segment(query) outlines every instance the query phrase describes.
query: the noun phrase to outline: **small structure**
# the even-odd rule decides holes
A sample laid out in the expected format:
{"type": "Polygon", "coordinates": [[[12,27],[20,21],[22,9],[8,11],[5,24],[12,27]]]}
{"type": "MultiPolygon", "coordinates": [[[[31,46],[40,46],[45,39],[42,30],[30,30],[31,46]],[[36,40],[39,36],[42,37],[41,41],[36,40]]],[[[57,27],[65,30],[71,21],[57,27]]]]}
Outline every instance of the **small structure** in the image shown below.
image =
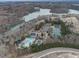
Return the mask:
{"type": "Polygon", "coordinates": [[[48,34],[45,32],[31,32],[30,35],[31,37],[36,38],[42,39],[46,39],[48,34]]]}
{"type": "Polygon", "coordinates": [[[37,32],[31,32],[30,35],[31,37],[36,38],[37,36],[37,32]]]}

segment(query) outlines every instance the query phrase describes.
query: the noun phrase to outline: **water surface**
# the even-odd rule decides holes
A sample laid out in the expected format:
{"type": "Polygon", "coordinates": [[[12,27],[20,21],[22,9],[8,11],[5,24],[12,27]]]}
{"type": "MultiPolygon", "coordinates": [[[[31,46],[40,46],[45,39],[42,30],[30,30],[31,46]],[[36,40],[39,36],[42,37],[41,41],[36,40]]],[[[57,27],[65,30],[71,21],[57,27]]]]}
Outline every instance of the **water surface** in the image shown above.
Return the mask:
{"type": "Polygon", "coordinates": [[[47,15],[51,15],[53,13],[50,13],[50,9],[40,9],[40,11],[37,11],[24,16],[23,19],[24,20],[27,22],[36,18],[40,16],[47,15]]]}

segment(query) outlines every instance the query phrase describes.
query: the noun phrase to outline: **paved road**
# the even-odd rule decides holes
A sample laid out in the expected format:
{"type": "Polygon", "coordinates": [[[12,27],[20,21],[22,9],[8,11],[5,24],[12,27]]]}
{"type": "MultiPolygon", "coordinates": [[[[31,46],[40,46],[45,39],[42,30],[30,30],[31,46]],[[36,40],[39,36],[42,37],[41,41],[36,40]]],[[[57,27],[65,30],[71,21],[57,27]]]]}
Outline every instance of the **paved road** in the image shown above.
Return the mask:
{"type": "MultiPolygon", "coordinates": [[[[26,56],[21,56],[24,58],[40,58],[48,55],[53,53],[60,52],[70,52],[71,53],[72,52],[78,54],[78,58],[79,56],[79,50],[78,49],[68,48],[52,48],[50,49],[49,49],[36,53],[26,56]]],[[[73,55],[73,57],[74,57],[74,56],[73,55]]]]}

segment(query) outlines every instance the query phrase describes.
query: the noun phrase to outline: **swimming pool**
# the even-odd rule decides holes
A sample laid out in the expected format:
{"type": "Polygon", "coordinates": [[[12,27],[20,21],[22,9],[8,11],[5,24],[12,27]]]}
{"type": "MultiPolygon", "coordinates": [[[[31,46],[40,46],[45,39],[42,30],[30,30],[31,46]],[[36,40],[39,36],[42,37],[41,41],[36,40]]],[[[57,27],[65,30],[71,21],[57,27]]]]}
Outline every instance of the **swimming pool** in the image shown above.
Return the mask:
{"type": "Polygon", "coordinates": [[[33,43],[35,40],[35,38],[30,37],[26,37],[28,38],[24,38],[26,39],[24,40],[20,43],[18,48],[24,48],[28,47],[33,44],[33,43]]]}

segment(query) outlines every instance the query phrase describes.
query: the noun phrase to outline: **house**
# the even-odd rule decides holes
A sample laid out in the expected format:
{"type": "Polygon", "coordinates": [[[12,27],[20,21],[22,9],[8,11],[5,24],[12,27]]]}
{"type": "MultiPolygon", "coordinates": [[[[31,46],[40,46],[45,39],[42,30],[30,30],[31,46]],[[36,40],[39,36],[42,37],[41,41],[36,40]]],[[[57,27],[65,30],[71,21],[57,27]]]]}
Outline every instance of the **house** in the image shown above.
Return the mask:
{"type": "Polygon", "coordinates": [[[47,33],[46,32],[42,33],[44,32],[31,32],[30,35],[30,37],[26,37],[24,40],[19,43],[18,48],[24,48],[28,47],[27,48],[31,46],[29,45],[35,44],[39,45],[43,43],[47,38],[47,33]]]}
{"type": "Polygon", "coordinates": [[[31,37],[36,38],[38,34],[37,32],[31,32],[30,35],[31,37]]]}

